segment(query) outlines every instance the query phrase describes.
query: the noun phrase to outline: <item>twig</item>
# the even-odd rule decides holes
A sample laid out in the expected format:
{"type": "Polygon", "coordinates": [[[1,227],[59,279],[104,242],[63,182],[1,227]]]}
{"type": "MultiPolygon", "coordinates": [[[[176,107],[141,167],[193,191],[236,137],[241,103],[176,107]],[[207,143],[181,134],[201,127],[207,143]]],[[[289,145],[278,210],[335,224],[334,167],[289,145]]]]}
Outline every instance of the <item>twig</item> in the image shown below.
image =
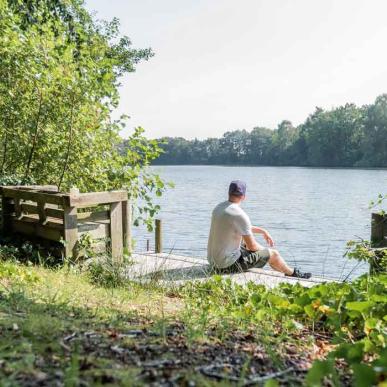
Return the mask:
{"type": "Polygon", "coordinates": [[[328,340],[332,338],[331,337],[327,335],[324,335],[320,333],[315,332],[314,331],[313,336],[328,340]]]}
{"type": "MultiPolygon", "coordinates": [[[[226,363],[226,364],[211,365],[202,367],[199,367],[196,369],[206,376],[218,379],[219,380],[226,380],[236,382],[241,382],[241,378],[238,377],[212,371],[215,368],[229,367],[231,365],[226,363]]],[[[243,380],[241,386],[248,386],[264,382],[270,379],[278,377],[294,371],[294,367],[289,367],[287,369],[269,374],[262,376],[255,377],[249,378],[243,380]]]]}
{"type": "Polygon", "coordinates": [[[217,368],[230,366],[230,364],[221,364],[217,365],[212,365],[201,367],[199,367],[196,369],[206,376],[215,378],[219,380],[227,380],[237,382],[241,381],[240,380],[240,378],[234,376],[230,376],[222,373],[214,372],[211,371],[212,369],[217,368]]]}
{"type": "Polygon", "coordinates": [[[75,332],[71,334],[65,337],[64,337],[63,341],[66,342],[70,341],[77,336],[77,333],[75,332]]]}
{"type": "Polygon", "coordinates": [[[243,384],[243,386],[247,386],[259,383],[264,382],[270,379],[285,375],[286,374],[291,372],[295,369],[292,367],[290,367],[284,370],[258,377],[255,377],[250,379],[243,384]]]}
{"type": "Polygon", "coordinates": [[[358,268],[361,263],[362,265],[362,263],[360,260],[352,269],[344,279],[342,282],[347,282],[348,279],[354,271],[358,268]]]}

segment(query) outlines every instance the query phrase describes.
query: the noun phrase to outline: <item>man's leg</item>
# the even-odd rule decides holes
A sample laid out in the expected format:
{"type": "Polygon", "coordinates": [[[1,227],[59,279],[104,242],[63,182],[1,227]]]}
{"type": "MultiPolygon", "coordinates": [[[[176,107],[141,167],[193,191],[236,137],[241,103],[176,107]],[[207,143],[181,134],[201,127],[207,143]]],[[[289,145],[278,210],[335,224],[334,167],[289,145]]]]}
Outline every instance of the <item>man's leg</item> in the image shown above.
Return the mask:
{"type": "Polygon", "coordinates": [[[295,270],[288,266],[277,250],[269,248],[263,248],[263,247],[259,250],[254,252],[247,250],[243,245],[241,248],[241,258],[237,261],[245,271],[251,268],[262,268],[267,262],[275,270],[283,273],[287,275],[292,275],[295,270]]]}
{"type": "Polygon", "coordinates": [[[300,278],[306,278],[306,279],[311,277],[311,273],[303,273],[298,269],[294,268],[290,268],[277,250],[269,248],[263,248],[259,250],[253,252],[248,250],[243,246],[241,246],[241,255],[239,259],[232,265],[228,268],[224,269],[223,268],[224,272],[233,273],[246,271],[252,268],[262,268],[267,262],[275,270],[285,274],[285,275],[300,278]]]}
{"type": "Polygon", "coordinates": [[[292,275],[294,271],[294,269],[290,268],[286,263],[284,259],[283,259],[278,251],[274,249],[269,249],[270,255],[268,262],[273,269],[277,271],[281,272],[287,275],[292,275]]]}
{"type": "Polygon", "coordinates": [[[273,269],[283,273],[288,276],[292,276],[293,277],[306,279],[311,278],[312,274],[308,272],[303,272],[296,268],[291,268],[287,265],[285,261],[281,256],[278,251],[273,249],[269,249],[270,253],[270,257],[268,261],[268,262],[273,269]]]}

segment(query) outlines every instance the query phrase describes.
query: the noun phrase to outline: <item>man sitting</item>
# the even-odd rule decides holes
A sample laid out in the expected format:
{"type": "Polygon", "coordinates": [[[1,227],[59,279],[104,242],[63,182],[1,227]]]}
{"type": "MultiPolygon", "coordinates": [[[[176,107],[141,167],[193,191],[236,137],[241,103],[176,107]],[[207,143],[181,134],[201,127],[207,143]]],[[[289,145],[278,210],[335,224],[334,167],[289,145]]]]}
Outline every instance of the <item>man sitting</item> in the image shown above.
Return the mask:
{"type": "Polygon", "coordinates": [[[311,273],[304,273],[296,268],[290,268],[286,263],[277,250],[273,249],[274,243],[270,235],[265,229],[251,225],[250,219],[240,206],[241,202],[245,200],[246,190],[246,184],[239,180],[231,182],[229,188],[229,196],[228,200],[217,205],[213,211],[207,251],[208,260],[211,266],[218,271],[228,273],[245,271],[251,268],[262,268],[267,262],[275,270],[283,273],[288,276],[303,278],[307,279],[311,277],[311,273]],[[254,233],[263,235],[270,248],[265,248],[256,241],[253,235],[254,233]],[[243,239],[244,245],[241,245],[243,239]]]}

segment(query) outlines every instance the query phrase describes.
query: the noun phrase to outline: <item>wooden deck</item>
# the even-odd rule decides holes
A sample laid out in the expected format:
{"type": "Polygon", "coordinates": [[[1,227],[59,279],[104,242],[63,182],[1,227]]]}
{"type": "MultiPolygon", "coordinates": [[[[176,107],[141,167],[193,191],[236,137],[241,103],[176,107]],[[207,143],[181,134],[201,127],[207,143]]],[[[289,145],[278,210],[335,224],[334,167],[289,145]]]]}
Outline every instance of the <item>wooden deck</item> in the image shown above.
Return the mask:
{"type": "MultiPolygon", "coordinates": [[[[156,280],[160,283],[166,285],[180,285],[188,281],[202,281],[207,279],[213,274],[209,266],[204,259],[160,253],[144,252],[146,253],[134,253],[132,257],[135,263],[127,268],[127,274],[128,278],[141,282],[150,282],[156,280]]],[[[300,284],[306,287],[310,287],[319,283],[328,282],[332,282],[332,279],[313,277],[307,280],[287,277],[280,273],[271,270],[263,269],[250,269],[249,271],[235,274],[223,274],[223,278],[230,278],[238,284],[245,284],[251,281],[258,284],[262,284],[268,287],[272,288],[282,283],[300,284]]]]}

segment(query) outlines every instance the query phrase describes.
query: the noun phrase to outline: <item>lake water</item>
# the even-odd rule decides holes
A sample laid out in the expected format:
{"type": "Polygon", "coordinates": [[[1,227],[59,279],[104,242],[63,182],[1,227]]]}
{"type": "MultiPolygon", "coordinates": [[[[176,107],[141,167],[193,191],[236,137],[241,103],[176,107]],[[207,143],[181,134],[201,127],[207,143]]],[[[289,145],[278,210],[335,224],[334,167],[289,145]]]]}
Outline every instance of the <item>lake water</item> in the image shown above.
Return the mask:
{"type": "MultiPolygon", "coordinates": [[[[379,193],[387,193],[387,170],[331,169],[287,167],[233,167],[211,166],[165,166],[153,167],[165,180],[174,182],[175,188],[167,191],[163,197],[157,199],[162,209],[158,217],[163,220],[163,242],[164,252],[205,258],[207,241],[210,224],[211,212],[214,206],[227,198],[228,183],[235,178],[247,181],[247,197],[242,206],[249,215],[253,224],[264,227],[271,233],[277,248],[286,260],[291,264],[325,277],[339,278],[352,277],[368,270],[367,265],[343,258],[347,241],[358,237],[369,239],[371,210],[368,205],[379,193]]],[[[134,236],[137,240],[136,250],[145,250],[147,238],[154,246],[154,236],[141,228],[134,228],[134,236]]]]}

